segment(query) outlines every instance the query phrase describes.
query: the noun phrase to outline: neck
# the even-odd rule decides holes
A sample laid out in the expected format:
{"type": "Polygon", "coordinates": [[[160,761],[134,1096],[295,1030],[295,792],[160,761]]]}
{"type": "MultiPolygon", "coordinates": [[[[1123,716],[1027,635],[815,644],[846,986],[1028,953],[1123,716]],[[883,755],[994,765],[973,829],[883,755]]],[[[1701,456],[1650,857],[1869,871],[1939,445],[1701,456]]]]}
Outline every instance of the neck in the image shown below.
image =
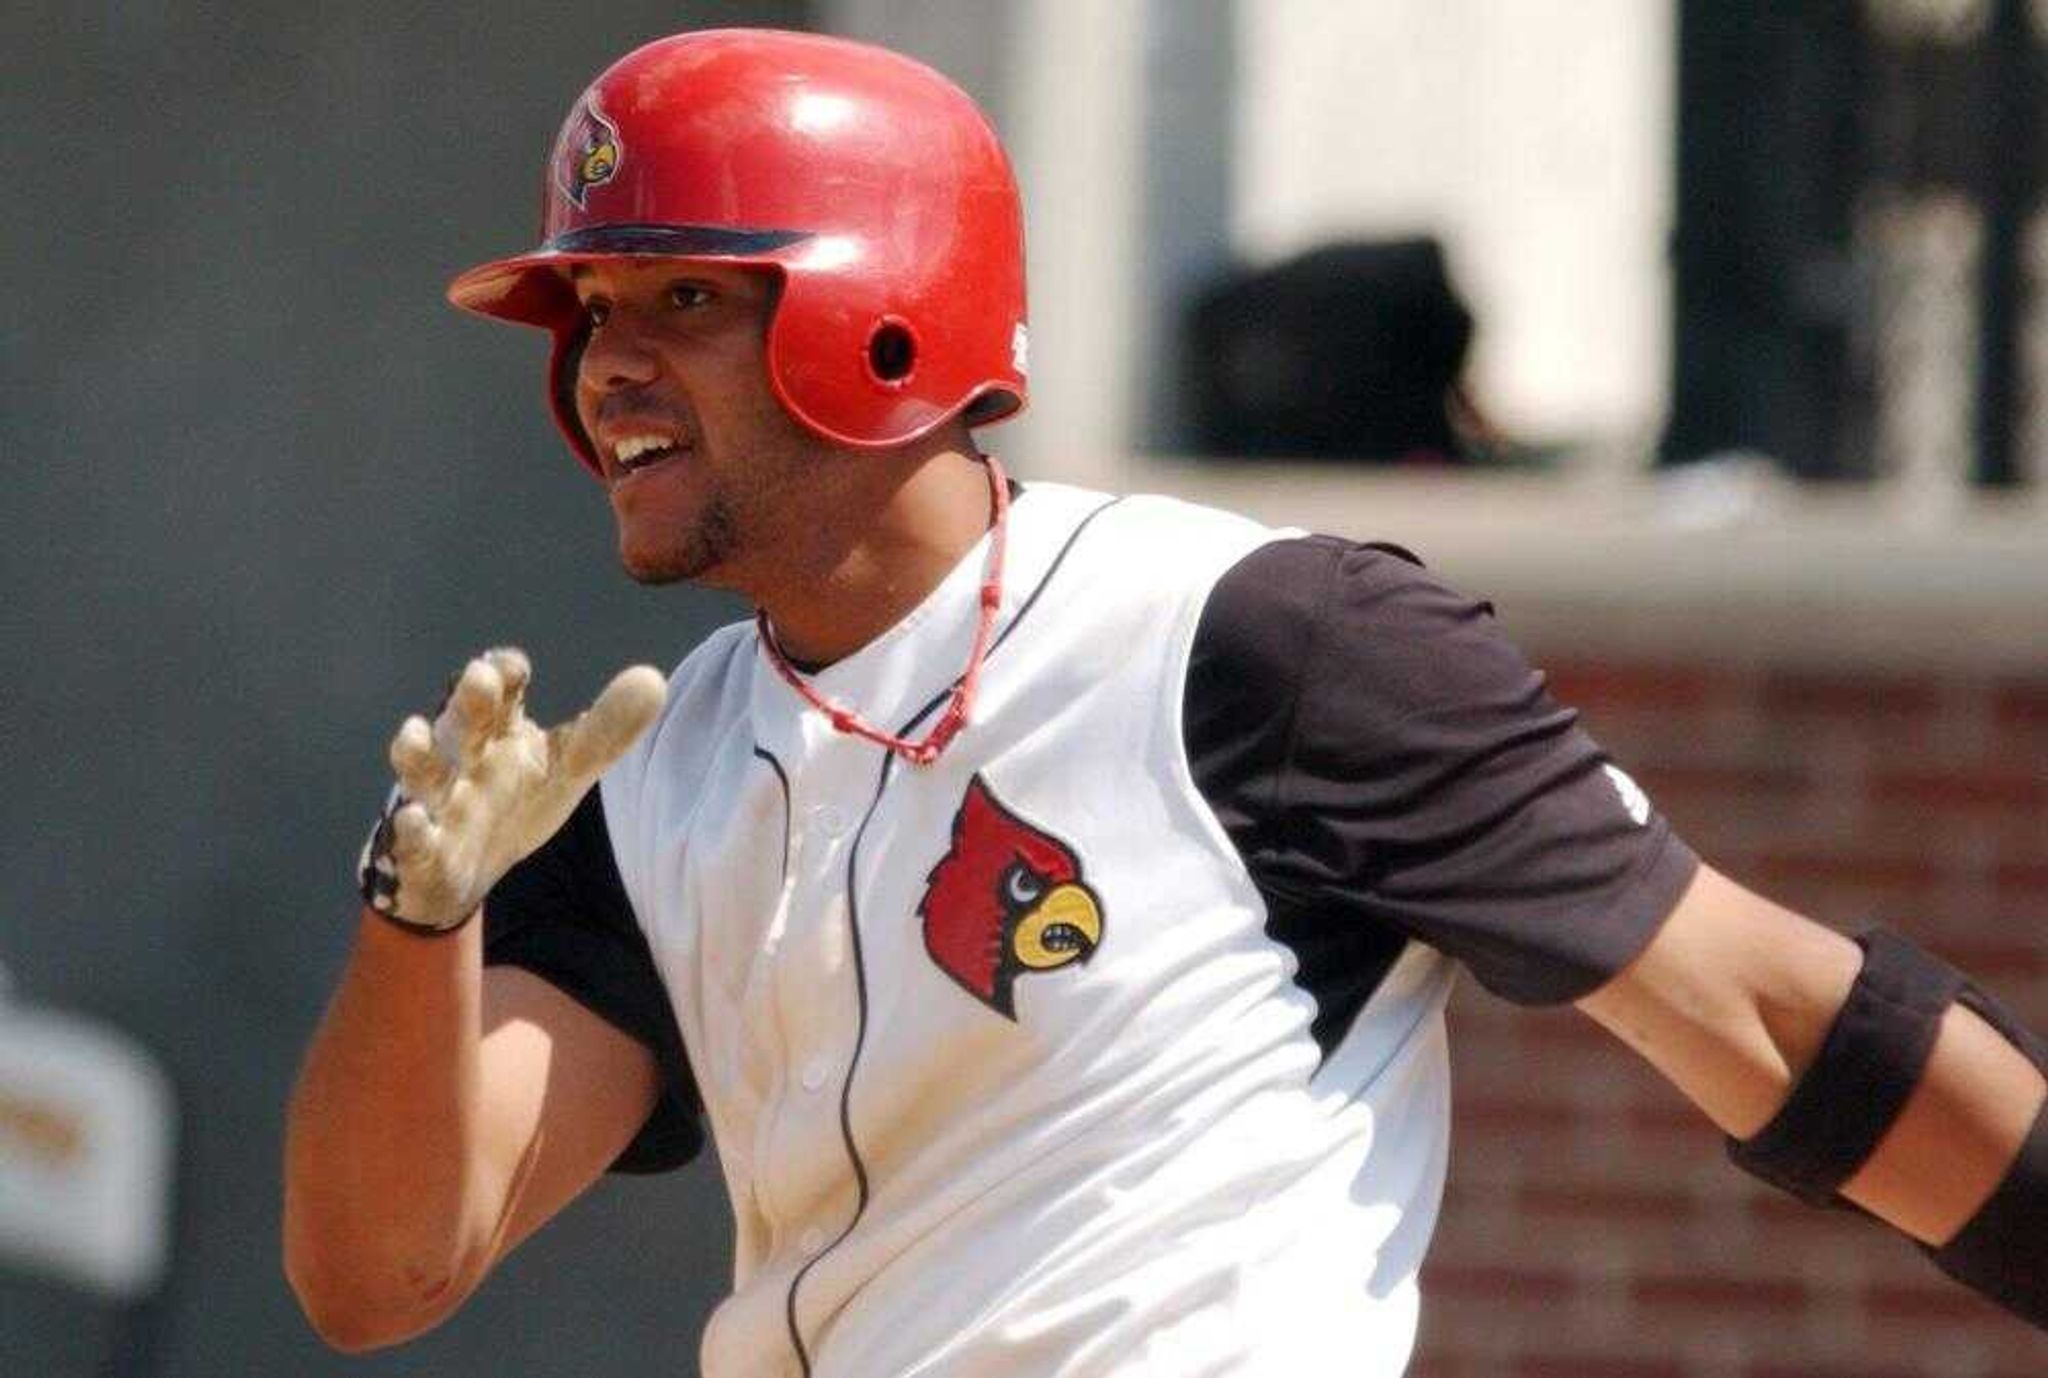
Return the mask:
{"type": "Polygon", "coordinates": [[[853,653],[902,619],[935,588],[987,531],[991,518],[989,471],[968,445],[946,445],[918,457],[860,456],[847,466],[843,482],[832,485],[818,523],[790,543],[774,571],[746,591],[767,616],[784,651],[799,662],[827,664],[853,653]]]}

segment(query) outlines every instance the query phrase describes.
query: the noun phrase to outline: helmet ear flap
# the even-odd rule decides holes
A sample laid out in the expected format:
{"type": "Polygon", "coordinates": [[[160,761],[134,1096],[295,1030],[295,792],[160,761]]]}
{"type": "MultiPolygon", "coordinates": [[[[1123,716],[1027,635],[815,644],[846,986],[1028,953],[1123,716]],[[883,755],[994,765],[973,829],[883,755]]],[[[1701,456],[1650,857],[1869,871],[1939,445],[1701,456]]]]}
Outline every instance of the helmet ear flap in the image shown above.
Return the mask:
{"type": "Polygon", "coordinates": [[[804,425],[837,443],[858,448],[883,448],[917,439],[945,421],[958,407],[935,400],[946,386],[944,360],[928,352],[914,303],[896,310],[886,284],[870,276],[822,274],[795,264],[787,266],[768,342],[770,374],[779,401],[804,425]]]}

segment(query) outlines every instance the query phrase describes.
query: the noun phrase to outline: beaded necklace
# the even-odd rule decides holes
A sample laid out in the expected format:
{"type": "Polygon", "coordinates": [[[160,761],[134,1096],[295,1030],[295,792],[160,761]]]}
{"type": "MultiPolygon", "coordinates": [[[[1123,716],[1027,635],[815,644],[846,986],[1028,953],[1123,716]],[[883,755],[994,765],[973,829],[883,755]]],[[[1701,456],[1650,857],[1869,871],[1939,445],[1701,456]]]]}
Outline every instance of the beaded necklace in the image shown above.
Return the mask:
{"type": "Polygon", "coordinates": [[[774,636],[765,611],[757,613],[757,629],[774,669],[810,706],[825,716],[835,730],[871,741],[899,755],[913,765],[928,765],[936,760],[967,721],[985,658],[991,645],[995,620],[1000,604],[1009,500],[1008,480],[994,456],[985,456],[992,499],[991,539],[980,588],[978,626],[966,667],[951,690],[939,719],[920,741],[888,733],[868,722],[854,710],[824,698],[791,663],[774,636]]]}

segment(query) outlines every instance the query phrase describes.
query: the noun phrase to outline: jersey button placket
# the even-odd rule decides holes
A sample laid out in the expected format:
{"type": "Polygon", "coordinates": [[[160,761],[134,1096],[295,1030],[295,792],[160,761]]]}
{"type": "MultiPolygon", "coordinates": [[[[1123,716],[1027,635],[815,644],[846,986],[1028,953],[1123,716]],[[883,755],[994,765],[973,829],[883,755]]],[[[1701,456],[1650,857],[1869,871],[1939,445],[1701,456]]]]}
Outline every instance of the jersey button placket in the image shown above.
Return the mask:
{"type": "MultiPolygon", "coordinates": [[[[771,1176],[776,1198],[792,1192],[815,1203],[819,1169],[853,1179],[832,1097],[839,1060],[833,1049],[854,1036],[859,996],[851,981],[849,915],[845,898],[847,850],[857,817],[842,794],[855,787],[855,778],[837,779],[823,761],[814,760],[792,781],[791,826],[784,920],[769,964],[784,1071],[762,1147],[778,1168],[771,1176]],[[786,1169],[803,1165],[794,1179],[786,1169]]],[[[805,1259],[819,1255],[833,1238],[821,1225],[809,1225],[781,1244],[805,1259]]],[[[869,774],[864,762],[857,777],[869,774]]]]}

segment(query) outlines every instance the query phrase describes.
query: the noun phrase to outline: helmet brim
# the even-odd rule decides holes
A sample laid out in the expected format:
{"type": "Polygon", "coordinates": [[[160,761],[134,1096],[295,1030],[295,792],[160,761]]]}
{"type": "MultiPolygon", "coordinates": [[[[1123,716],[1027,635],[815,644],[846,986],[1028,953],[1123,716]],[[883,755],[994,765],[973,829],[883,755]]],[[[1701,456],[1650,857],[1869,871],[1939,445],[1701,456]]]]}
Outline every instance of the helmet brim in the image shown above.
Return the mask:
{"type": "Polygon", "coordinates": [[[772,256],[811,237],[806,231],[740,230],[722,227],[628,224],[591,227],[559,236],[537,250],[477,266],[457,276],[447,287],[447,299],[455,306],[484,316],[556,330],[581,312],[567,272],[577,264],[630,259],[656,260],[670,258],[720,260],[741,264],[772,261],[772,256]]]}

